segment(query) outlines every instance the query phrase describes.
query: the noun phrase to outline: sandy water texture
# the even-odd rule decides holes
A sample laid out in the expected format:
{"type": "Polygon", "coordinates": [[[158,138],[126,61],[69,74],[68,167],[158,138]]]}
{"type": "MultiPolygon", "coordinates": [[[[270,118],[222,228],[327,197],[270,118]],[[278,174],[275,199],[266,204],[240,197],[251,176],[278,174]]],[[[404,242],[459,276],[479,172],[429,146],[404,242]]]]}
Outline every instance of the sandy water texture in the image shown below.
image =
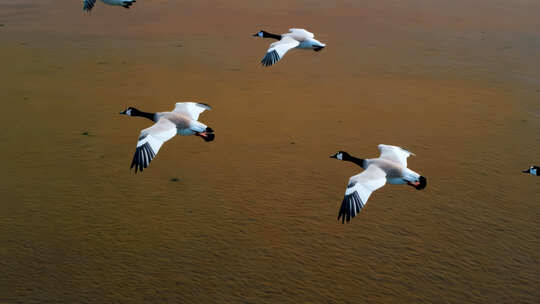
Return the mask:
{"type": "Polygon", "coordinates": [[[4,160],[0,177],[0,303],[518,303],[540,303],[540,179],[519,173],[530,164],[540,164],[540,22],[538,1],[425,1],[244,1],[138,1],[130,11],[98,3],[91,14],[83,14],[80,1],[0,0],[0,99],[2,107],[0,157],[4,160]],[[327,158],[341,148],[360,157],[376,157],[378,143],[401,145],[418,154],[409,160],[409,166],[428,177],[428,188],[420,192],[405,186],[387,186],[373,194],[363,212],[348,225],[337,224],[336,217],[348,177],[360,171],[357,167],[327,158]],[[136,175],[128,169],[139,131],[150,123],[117,115],[128,105],[149,111],[169,110],[180,99],[198,99],[215,107],[200,118],[218,132],[215,142],[208,144],[195,137],[176,138],[166,144],[148,170],[136,175]],[[269,43],[250,36],[261,29],[281,33],[294,26],[310,29],[329,47],[320,53],[293,51],[271,69],[257,65],[269,43]]]}

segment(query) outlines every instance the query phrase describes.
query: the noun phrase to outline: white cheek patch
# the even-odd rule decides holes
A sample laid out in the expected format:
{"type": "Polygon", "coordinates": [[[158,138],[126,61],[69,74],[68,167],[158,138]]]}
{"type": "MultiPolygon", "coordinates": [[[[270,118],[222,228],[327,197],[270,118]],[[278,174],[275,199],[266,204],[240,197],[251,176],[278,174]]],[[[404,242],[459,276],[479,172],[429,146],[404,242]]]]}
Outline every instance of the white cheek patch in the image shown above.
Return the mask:
{"type": "Polygon", "coordinates": [[[259,37],[263,37],[263,33],[261,32],[259,32],[258,35],[259,37]]]}
{"type": "Polygon", "coordinates": [[[131,109],[128,109],[126,112],[127,115],[130,116],[131,116],[131,109]]]}
{"type": "Polygon", "coordinates": [[[340,153],[337,155],[337,159],[339,160],[343,160],[343,155],[344,154],[340,153]]]}
{"type": "Polygon", "coordinates": [[[537,170],[536,169],[531,167],[530,170],[530,174],[535,175],[537,175],[537,170]]]}

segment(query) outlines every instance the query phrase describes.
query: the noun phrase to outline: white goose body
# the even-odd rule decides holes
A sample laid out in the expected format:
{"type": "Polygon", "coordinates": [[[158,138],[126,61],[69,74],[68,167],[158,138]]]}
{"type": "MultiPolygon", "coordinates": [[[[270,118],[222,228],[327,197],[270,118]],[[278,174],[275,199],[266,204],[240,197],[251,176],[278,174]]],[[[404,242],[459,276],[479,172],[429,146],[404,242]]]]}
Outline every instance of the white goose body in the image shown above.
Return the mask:
{"type": "Polygon", "coordinates": [[[366,159],[361,159],[350,156],[348,153],[341,151],[330,157],[335,158],[340,160],[353,162],[365,169],[362,173],[352,176],[349,181],[338,215],[338,220],[342,218],[342,222],[348,221],[356,216],[365,205],[372,192],[382,187],[387,183],[392,184],[407,184],[412,186],[419,190],[425,189],[427,182],[426,178],[417,173],[412,170],[407,168],[407,159],[412,153],[400,147],[380,144],[378,147],[381,152],[380,158],[366,159]]]}
{"type": "Polygon", "coordinates": [[[120,113],[130,116],[140,116],[151,120],[156,123],[148,128],[144,129],[140,132],[134,157],[130,168],[135,167],[135,172],[144,170],[155,157],[163,143],[170,139],[176,135],[180,135],[184,136],[195,135],[199,136],[208,142],[214,140],[215,136],[212,129],[203,123],[198,121],[198,117],[204,111],[212,108],[204,103],[186,102],[176,103],[175,109],[170,112],[165,112],[151,113],[143,112],[131,107],[120,113]]]}
{"type": "Polygon", "coordinates": [[[324,46],[325,48],[325,44],[323,44],[317,40],[315,39],[307,39],[303,41],[295,48],[304,49],[313,49],[319,47],[323,48],[324,46]]]}
{"type": "Polygon", "coordinates": [[[394,161],[389,160],[381,158],[374,159],[368,159],[364,160],[366,169],[372,165],[382,169],[385,173],[386,182],[390,184],[407,184],[408,181],[413,181],[417,180],[420,176],[419,174],[405,167],[401,164],[394,161]]]}
{"type": "MultiPolygon", "coordinates": [[[[135,0],[100,0],[104,3],[114,6],[121,6],[127,9],[134,3],[137,1],[135,0]]],[[[83,0],[83,10],[87,11],[91,11],[95,4],[96,0],[83,0]]]]}
{"type": "Polygon", "coordinates": [[[289,50],[294,48],[303,49],[308,49],[316,51],[322,50],[327,45],[315,39],[314,38],[314,34],[304,29],[293,28],[288,31],[290,32],[279,35],[269,33],[261,30],[256,34],[253,35],[263,38],[270,38],[278,40],[278,41],[271,44],[265,56],[261,61],[262,65],[267,66],[271,66],[281,59],[289,50]]]}

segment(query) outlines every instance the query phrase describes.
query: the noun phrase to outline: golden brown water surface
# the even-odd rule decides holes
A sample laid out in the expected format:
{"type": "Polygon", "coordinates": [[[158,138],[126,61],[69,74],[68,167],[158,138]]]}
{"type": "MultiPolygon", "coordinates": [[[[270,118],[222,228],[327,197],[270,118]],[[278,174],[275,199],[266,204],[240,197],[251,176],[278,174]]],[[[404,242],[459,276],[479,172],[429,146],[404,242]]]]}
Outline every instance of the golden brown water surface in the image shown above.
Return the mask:
{"type": "Polygon", "coordinates": [[[0,0],[0,78],[2,169],[0,176],[0,303],[540,303],[540,179],[519,172],[540,160],[540,33],[540,1],[444,1],[440,0],[382,1],[216,1],[138,1],[130,11],[98,3],[91,14],[83,13],[80,1],[0,0]],[[409,159],[409,167],[428,177],[428,187],[422,192],[403,186],[387,186],[374,193],[364,211],[347,226],[335,222],[348,177],[361,171],[358,167],[327,158],[341,148],[359,157],[376,157],[378,143],[404,146],[418,155],[409,159]],[[200,119],[217,131],[216,141],[208,144],[195,137],[176,138],[167,143],[149,168],[137,176],[128,170],[139,130],[150,125],[148,121],[117,115],[129,105],[148,111],[168,111],[179,100],[200,100],[214,107],[200,119]],[[258,64],[270,42],[250,36],[261,29],[281,33],[291,27],[306,27],[329,46],[320,53],[292,50],[275,66],[265,69],[258,64]]]}

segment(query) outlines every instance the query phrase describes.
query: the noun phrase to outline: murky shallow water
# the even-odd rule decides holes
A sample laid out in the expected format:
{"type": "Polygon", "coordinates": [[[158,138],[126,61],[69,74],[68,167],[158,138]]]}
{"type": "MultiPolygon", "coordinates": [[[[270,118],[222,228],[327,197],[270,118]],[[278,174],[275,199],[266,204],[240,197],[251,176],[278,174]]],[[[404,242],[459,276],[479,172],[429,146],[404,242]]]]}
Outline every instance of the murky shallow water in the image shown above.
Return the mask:
{"type": "Polygon", "coordinates": [[[537,2],[524,1],[457,1],[368,2],[364,1],[275,1],[263,4],[245,1],[140,1],[129,11],[98,3],[91,14],[82,14],[80,2],[0,0],[0,86],[3,172],[0,176],[1,211],[0,240],[0,303],[133,302],[416,303],[535,303],[540,301],[540,233],[539,180],[519,173],[531,163],[539,163],[540,68],[537,2]],[[387,186],[373,194],[365,210],[349,226],[336,223],[336,216],[348,178],[360,169],[328,158],[340,148],[360,157],[376,157],[378,143],[401,145],[418,154],[409,160],[410,167],[428,177],[428,188],[421,192],[407,187],[387,186]],[[145,121],[116,114],[129,105],[148,111],[169,110],[180,99],[195,99],[211,104],[215,110],[203,114],[200,119],[217,131],[216,141],[209,144],[193,137],[178,138],[166,144],[148,170],[136,175],[128,170],[139,130],[150,125],[145,121]],[[257,66],[269,43],[250,36],[261,28],[280,33],[293,26],[309,28],[329,47],[320,53],[293,51],[271,69],[257,66]]]}

